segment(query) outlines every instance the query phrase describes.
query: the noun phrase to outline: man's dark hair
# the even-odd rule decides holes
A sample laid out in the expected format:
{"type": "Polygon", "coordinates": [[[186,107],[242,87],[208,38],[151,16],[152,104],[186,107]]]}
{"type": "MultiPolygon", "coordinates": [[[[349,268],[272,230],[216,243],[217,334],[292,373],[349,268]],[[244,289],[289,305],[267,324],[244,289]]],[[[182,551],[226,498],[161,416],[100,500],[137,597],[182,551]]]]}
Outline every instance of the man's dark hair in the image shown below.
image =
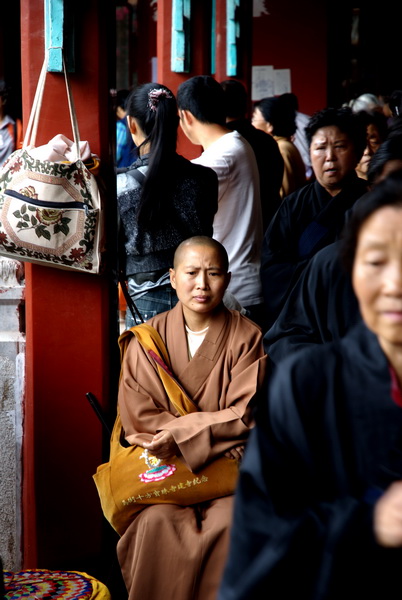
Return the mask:
{"type": "Polygon", "coordinates": [[[281,96],[263,98],[255,103],[254,107],[259,109],[264,119],[272,125],[273,129],[273,135],[283,137],[291,137],[296,131],[295,110],[289,105],[288,101],[281,96]]]}
{"type": "Polygon", "coordinates": [[[247,112],[247,102],[248,98],[245,86],[238,80],[231,79],[222,81],[221,85],[224,91],[225,97],[225,105],[226,117],[232,119],[240,119],[245,117],[247,112]]]}
{"type": "Polygon", "coordinates": [[[184,82],[179,86],[177,94],[177,102],[179,110],[187,110],[199,121],[203,123],[224,125],[226,121],[224,92],[220,84],[210,76],[195,76],[184,82]]]}
{"type": "Polygon", "coordinates": [[[401,117],[402,115],[402,90],[394,90],[390,95],[388,103],[393,117],[401,117]]]}
{"type": "Polygon", "coordinates": [[[117,91],[116,96],[116,107],[120,107],[124,110],[126,110],[126,106],[127,100],[130,94],[130,90],[126,89],[121,89],[117,91]]]}
{"type": "Polygon", "coordinates": [[[371,157],[368,168],[367,178],[370,185],[374,185],[376,181],[382,174],[385,165],[391,161],[402,161],[402,134],[399,135],[391,136],[383,142],[375,154],[371,157]]]}
{"type": "Polygon", "coordinates": [[[336,126],[342,132],[348,136],[354,147],[358,162],[362,156],[367,143],[366,136],[366,127],[359,116],[348,107],[335,108],[329,107],[315,113],[311,117],[305,129],[306,136],[310,146],[313,137],[318,130],[324,127],[336,126]]]}
{"type": "Polygon", "coordinates": [[[282,100],[287,102],[292,109],[296,112],[297,112],[299,108],[297,96],[293,93],[289,92],[285,93],[284,93],[280,96],[282,100]]]}
{"type": "Polygon", "coordinates": [[[374,125],[376,128],[380,137],[382,143],[387,138],[389,130],[388,129],[388,124],[387,117],[382,112],[376,111],[371,112],[365,110],[361,110],[356,113],[363,123],[366,128],[370,125],[374,125]]]}

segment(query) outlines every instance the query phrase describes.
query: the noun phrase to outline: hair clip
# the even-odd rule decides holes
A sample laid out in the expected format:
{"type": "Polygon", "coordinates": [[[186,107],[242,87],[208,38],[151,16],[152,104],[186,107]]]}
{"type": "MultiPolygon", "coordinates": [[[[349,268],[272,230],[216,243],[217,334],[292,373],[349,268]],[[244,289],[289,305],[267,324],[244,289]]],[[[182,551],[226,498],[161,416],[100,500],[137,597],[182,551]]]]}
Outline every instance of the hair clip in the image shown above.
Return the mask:
{"type": "Polygon", "coordinates": [[[167,89],[163,88],[158,89],[154,88],[148,92],[148,106],[152,111],[156,111],[157,107],[158,104],[161,97],[164,97],[168,99],[172,99],[172,95],[167,89]]]}

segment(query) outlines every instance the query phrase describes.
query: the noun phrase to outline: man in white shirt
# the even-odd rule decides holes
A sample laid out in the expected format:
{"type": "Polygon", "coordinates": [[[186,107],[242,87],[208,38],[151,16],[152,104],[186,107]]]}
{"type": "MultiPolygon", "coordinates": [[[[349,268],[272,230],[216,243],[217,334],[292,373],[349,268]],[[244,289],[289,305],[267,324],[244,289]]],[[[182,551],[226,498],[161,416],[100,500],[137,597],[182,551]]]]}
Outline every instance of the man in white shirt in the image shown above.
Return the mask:
{"type": "Polygon", "coordinates": [[[192,162],[213,168],[217,174],[219,182],[218,209],[213,222],[213,237],[223,244],[228,252],[232,279],[228,289],[247,310],[247,314],[263,327],[264,310],[260,276],[260,258],[263,233],[261,207],[259,191],[259,174],[254,152],[248,142],[236,131],[232,131],[226,127],[225,99],[223,90],[219,83],[209,76],[196,76],[181,84],[178,90],[177,97],[181,127],[188,138],[193,144],[202,145],[203,153],[192,162]]]}

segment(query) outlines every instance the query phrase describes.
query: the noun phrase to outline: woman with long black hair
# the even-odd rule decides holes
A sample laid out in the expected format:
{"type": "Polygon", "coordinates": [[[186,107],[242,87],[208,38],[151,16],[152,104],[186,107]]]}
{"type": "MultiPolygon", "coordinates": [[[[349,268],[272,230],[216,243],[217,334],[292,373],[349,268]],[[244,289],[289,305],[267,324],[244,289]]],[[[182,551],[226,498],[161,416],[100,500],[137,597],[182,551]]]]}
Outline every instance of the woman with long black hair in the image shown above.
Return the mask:
{"type": "MultiPolygon", "coordinates": [[[[132,166],[117,174],[117,197],[124,241],[125,272],[129,293],[144,321],[159,313],[173,308],[177,301],[176,295],[169,282],[169,269],[173,263],[174,250],[183,240],[195,235],[212,235],[212,221],[217,208],[218,186],[217,176],[212,169],[194,164],[176,153],[177,133],[179,120],[175,97],[169,89],[157,83],[149,83],[136,88],[127,99],[127,117],[129,126],[139,157],[132,166]]],[[[126,327],[130,327],[136,323],[131,315],[126,316],[126,327]]]]}

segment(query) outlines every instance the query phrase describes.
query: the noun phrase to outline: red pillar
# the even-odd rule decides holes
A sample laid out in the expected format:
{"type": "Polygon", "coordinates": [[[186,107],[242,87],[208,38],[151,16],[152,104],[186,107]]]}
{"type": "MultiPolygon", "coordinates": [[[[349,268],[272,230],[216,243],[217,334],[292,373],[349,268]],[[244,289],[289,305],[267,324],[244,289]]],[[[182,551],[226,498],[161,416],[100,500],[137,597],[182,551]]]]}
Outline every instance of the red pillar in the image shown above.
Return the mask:
{"type": "MultiPolygon", "coordinates": [[[[192,3],[191,30],[190,40],[191,48],[191,64],[189,73],[178,73],[171,71],[172,5],[172,0],[158,0],[157,43],[157,66],[158,82],[168,87],[175,95],[179,86],[182,82],[195,75],[206,75],[210,73],[210,66],[208,62],[209,54],[207,43],[209,36],[210,23],[206,17],[205,4],[200,2],[192,3]]],[[[190,159],[199,156],[203,149],[190,143],[179,127],[177,152],[190,159]]]]}
{"type": "MultiPolygon", "coordinates": [[[[157,52],[158,82],[164,84],[176,94],[180,83],[195,75],[211,75],[210,54],[211,16],[210,12],[211,7],[209,2],[192,2],[190,45],[191,49],[190,73],[176,73],[171,71],[171,50],[172,0],[158,0],[157,43],[157,52]]],[[[218,82],[228,78],[226,74],[226,0],[216,0],[216,72],[214,76],[218,82]]],[[[237,79],[241,80],[249,90],[251,67],[251,34],[252,4],[245,2],[242,8],[242,51],[240,55],[239,75],[237,79]]],[[[181,131],[179,131],[178,144],[178,152],[190,159],[200,155],[202,149],[190,143],[181,131]]]]}
{"type": "MultiPolygon", "coordinates": [[[[102,460],[102,429],[84,395],[91,390],[105,406],[109,398],[111,358],[114,354],[115,340],[110,338],[110,291],[113,287],[108,274],[101,276],[69,272],[37,265],[26,265],[26,386],[23,457],[23,567],[83,569],[98,553],[101,545],[102,515],[92,475],[102,460]]],[[[111,64],[114,65],[114,47],[111,56],[108,46],[109,31],[113,32],[113,10],[104,7],[107,3],[92,1],[81,3],[76,15],[76,72],[70,76],[77,113],[81,139],[88,140],[92,151],[100,156],[108,193],[106,198],[110,221],[114,218],[115,195],[109,155],[109,96],[111,64]]],[[[44,54],[43,0],[21,0],[22,79],[23,87],[23,119],[26,126],[44,54]]],[[[62,74],[48,74],[37,144],[43,144],[59,132],[72,137],[62,74]]]]}

